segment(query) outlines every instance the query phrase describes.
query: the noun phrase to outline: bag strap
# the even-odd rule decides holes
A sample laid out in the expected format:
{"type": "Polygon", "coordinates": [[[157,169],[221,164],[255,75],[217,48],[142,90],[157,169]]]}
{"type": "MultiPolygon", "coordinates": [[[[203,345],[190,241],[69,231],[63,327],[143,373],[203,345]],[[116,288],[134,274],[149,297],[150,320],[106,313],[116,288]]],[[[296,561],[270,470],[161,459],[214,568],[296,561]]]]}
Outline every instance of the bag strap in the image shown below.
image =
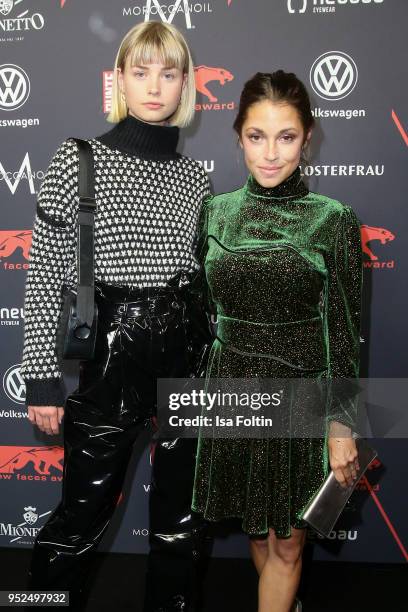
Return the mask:
{"type": "MultiPolygon", "coordinates": [[[[83,327],[91,329],[94,317],[94,235],[96,206],[94,186],[94,162],[92,148],[88,142],[78,138],[74,138],[79,150],[79,169],[78,182],[79,204],[77,234],[77,275],[78,281],[76,306],[78,323],[77,327],[83,327]]],[[[86,330],[82,337],[87,338],[86,330]]]]}

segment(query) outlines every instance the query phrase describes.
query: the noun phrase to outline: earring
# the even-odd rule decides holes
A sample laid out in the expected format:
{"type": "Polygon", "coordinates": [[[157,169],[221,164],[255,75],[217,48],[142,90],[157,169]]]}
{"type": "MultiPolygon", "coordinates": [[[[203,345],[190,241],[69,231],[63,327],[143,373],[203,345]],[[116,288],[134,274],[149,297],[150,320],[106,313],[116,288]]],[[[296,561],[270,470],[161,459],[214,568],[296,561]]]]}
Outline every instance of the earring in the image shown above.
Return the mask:
{"type": "Polygon", "coordinates": [[[121,98],[123,102],[127,101],[125,99],[125,95],[123,91],[121,91],[121,98]]]}

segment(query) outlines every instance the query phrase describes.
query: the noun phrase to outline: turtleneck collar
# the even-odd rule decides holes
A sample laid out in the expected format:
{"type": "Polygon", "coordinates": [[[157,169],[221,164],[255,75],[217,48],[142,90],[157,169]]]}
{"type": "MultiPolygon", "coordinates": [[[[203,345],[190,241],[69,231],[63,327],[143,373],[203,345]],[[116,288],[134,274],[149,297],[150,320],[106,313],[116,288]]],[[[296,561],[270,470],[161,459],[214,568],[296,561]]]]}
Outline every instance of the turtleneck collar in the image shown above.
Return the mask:
{"type": "Polygon", "coordinates": [[[297,167],[295,171],[289,177],[279,184],[273,187],[264,187],[257,182],[255,178],[251,175],[249,177],[246,184],[246,189],[249,194],[262,198],[279,199],[288,199],[307,196],[306,195],[310,192],[304,183],[303,183],[299,167],[297,167]]]}
{"type": "Polygon", "coordinates": [[[150,158],[176,158],[180,156],[176,151],[179,135],[179,128],[175,126],[169,126],[155,125],[144,122],[130,115],[128,116],[115,125],[111,130],[96,138],[98,141],[112,149],[116,149],[126,154],[150,158]]]}

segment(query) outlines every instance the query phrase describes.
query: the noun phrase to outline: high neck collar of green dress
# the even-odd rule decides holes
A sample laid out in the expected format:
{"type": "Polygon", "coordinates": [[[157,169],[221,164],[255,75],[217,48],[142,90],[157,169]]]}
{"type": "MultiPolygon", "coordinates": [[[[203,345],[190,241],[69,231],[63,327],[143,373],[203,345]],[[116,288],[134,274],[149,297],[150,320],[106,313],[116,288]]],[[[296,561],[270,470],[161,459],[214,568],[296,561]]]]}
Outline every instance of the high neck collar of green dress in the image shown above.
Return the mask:
{"type": "Polygon", "coordinates": [[[264,187],[258,183],[252,175],[249,176],[246,185],[246,190],[248,194],[258,197],[272,199],[283,199],[285,200],[295,198],[303,197],[307,195],[309,191],[302,179],[299,166],[289,177],[279,184],[273,187],[264,187]]]}

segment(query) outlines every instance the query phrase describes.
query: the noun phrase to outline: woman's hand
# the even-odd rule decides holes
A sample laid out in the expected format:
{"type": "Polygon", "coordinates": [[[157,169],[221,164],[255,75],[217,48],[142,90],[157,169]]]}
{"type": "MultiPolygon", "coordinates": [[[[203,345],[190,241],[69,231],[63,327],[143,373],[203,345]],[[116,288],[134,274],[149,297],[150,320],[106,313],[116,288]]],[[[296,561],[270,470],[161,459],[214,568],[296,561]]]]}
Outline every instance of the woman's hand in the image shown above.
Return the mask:
{"type": "Polygon", "coordinates": [[[50,435],[55,435],[59,433],[59,425],[61,424],[64,412],[64,408],[52,406],[28,406],[28,417],[32,424],[36,424],[40,430],[50,435]]]}
{"type": "Polygon", "coordinates": [[[342,487],[350,486],[355,482],[359,468],[358,458],[358,454],[355,441],[351,434],[351,430],[347,427],[337,422],[330,423],[328,444],[330,465],[336,479],[342,487]]]}

